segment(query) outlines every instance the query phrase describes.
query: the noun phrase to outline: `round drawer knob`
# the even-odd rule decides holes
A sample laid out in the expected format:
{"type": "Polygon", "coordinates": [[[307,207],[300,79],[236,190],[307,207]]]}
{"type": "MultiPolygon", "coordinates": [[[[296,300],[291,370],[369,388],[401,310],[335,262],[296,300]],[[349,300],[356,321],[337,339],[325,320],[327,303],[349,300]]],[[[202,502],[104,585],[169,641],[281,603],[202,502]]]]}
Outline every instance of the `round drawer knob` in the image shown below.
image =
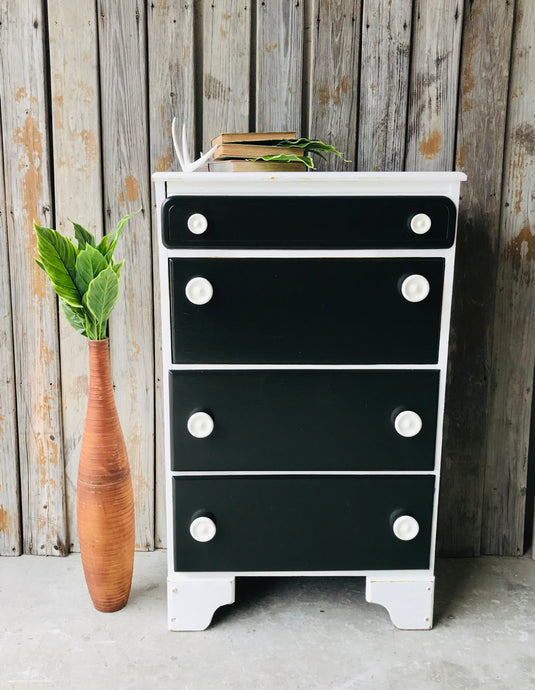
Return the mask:
{"type": "Polygon", "coordinates": [[[206,516],[202,516],[193,520],[190,525],[190,533],[193,538],[194,539],[199,542],[207,542],[213,539],[216,533],[216,526],[213,520],[206,516]]]}
{"type": "Polygon", "coordinates": [[[397,433],[404,437],[412,437],[417,435],[422,428],[422,418],[415,412],[410,410],[406,410],[399,413],[396,417],[394,423],[397,433]]]}
{"type": "Polygon", "coordinates": [[[430,289],[430,285],[428,281],[424,276],[418,274],[414,274],[405,278],[401,286],[401,291],[403,296],[407,301],[415,303],[422,301],[428,296],[430,289]]]}
{"type": "Polygon", "coordinates": [[[410,225],[411,229],[414,233],[419,235],[427,233],[431,227],[431,219],[426,213],[420,213],[415,215],[411,218],[410,225]]]}
{"type": "Polygon", "coordinates": [[[402,515],[395,520],[392,527],[394,533],[397,538],[404,541],[409,541],[413,539],[418,535],[419,529],[419,525],[416,519],[408,515],[402,515]]]}
{"type": "Polygon", "coordinates": [[[185,292],[188,299],[192,304],[201,305],[208,303],[211,299],[213,295],[213,288],[211,284],[207,279],[201,277],[197,277],[190,280],[186,285],[185,292]]]}
{"type": "Polygon", "coordinates": [[[207,218],[203,214],[199,213],[195,213],[189,217],[187,222],[187,226],[191,233],[196,234],[203,234],[207,230],[208,224],[207,218]]]}
{"type": "Polygon", "coordinates": [[[197,412],[190,416],[187,423],[187,427],[190,434],[196,438],[206,438],[211,434],[214,428],[214,422],[211,416],[204,412],[197,412]]]}

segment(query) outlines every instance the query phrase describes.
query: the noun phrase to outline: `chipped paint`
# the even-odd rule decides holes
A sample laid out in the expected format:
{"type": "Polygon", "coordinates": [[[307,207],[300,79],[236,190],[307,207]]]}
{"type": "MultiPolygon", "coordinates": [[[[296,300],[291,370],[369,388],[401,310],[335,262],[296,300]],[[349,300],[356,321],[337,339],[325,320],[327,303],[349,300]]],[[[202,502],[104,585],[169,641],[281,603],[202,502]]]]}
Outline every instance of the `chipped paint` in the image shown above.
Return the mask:
{"type": "Polygon", "coordinates": [[[23,126],[15,129],[13,135],[13,142],[19,146],[18,159],[18,168],[25,171],[22,177],[22,209],[27,222],[28,254],[30,267],[31,287],[32,293],[39,302],[48,296],[48,286],[46,276],[33,260],[37,252],[37,242],[35,234],[30,227],[35,219],[39,222],[38,199],[42,194],[42,176],[40,172],[42,161],[42,140],[38,122],[29,114],[25,120],[23,126]]]}
{"type": "Polygon", "coordinates": [[[139,356],[141,352],[141,349],[138,343],[134,342],[131,342],[132,348],[131,357],[132,355],[133,360],[137,362],[139,360],[139,356]]]}
{"type": "Polygon", "coordinates": [[[15,98],[16,102],[20,102],[22,99],[27,97],[27,93],[25,88],[24,87],[20,87],[15,94],[15,98]]]}
{"type": "Polygon", "coordinates": [[[531,230],[530,226],[526,224],[521,230],[518,235],[511,240],[509,244],[508,251],[513,267],[517,271],[521,271],[520,270],[524,261],[531,262],[535,259],[535,237],[531,230]]]}
{"type": "Polygon", "coordinates": [[[40,361],[42,365],[48,366],[54,357],[54,351],[48,348],[45,342],[41,342],[40,347],[40,361]]]}
{"type": "Polygon", "coordinates": [[[127,176],[125,179],[126,195],[127,201],[136,201],[139,196],[139,184],[137,179],[133,176],[127,176]]]}
{"type": "MultiPolygon", "coordinates": [[[[0,415],[0,435],[4,435],[5,433],[3,426],[3,424],[2,424],[5,420],[4,416],[1,413],[0,415]]],[[[0,484],[0,488],[1,490],[1,486],[0,484]]]]}
{"type": "Polygon", "coordinates": [[[264,47],[265,51],[265,52],[269,53],[270,52],[278,47],[278,45],[277,43],[271,44],[265,43],[264,47]]]}
{"type": "Polygon", "coordinates": [[[97,158],[97,144],[95,134],[90,130],[85,129],[80,132],[80,136],[84,145],[85,153],[88,162],[94,162],[97,158]]]}
{"type": "Polygon", "coordinates": [[[156,171],[161,172],[167,171],[171,168],[172,156],[171,148],[170,145],[167,149],[166,154],[161,156],[158,160],[156,166],[156,171]]]}
{"type": "Polygon", "coordinates": [[[461,145],[457,154],[456,161],[456,168],[461,169],[461,170],[465,169],[466,162],[466,158],[468,151],[468,145],[464,144],[461,145]]]}
{"type": "Polygon", "coordinates": [[[56,95],[53,100],[54,110],[54,125],[56,129],[64,129],[63,113],[64,99],[63,95],[56,95]]]}
{"type": "Polygon", "coordinates": [[[442,141],[442,137],[440,133],[436,130],[434,130],[427,139],[423,139],[420,143],[419,148],[420,153],[427,159],[430,160],[434,158],[439,152],[441,148],[442,141]]]}
{"type": "Polygon", "coordinates": [[[86,106],[90,106],[93,100],[94,96],[94,90],[92,86],[87,84],[83,82],[79,82],[79,89],[85,94],[83,98],[83,102],[86,106]]]}
{"type": "Polygon", "coordinates": [[[3,505],[0,505],[0,532],[8,533],[9,521],[9,515],[7,509],[5,509],[3,505]]]}

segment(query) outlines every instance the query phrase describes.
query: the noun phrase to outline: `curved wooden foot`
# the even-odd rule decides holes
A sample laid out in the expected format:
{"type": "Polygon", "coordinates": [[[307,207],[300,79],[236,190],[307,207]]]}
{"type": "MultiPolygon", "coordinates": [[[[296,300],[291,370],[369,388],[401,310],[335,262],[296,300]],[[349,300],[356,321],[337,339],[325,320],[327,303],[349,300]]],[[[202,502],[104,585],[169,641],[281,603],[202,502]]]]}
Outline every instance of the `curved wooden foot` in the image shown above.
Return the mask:
{"type": "Polygon", "coordinates": [[[176,631],[199,631],[204,630],[210,625],[214,612],[221,606],[234,603],[235,599],[235,577],[223,578],[219,576],[212,577],[208,575],[195,576],[174,575],[168,578],[168,615],[169,629],[176,631]]]}
{"type": "Polygon", "coordinates": [[[386,608],[394,625],[398,628],[403,629],[423,630],[432,628],[433,618],[434,578],[426,580],[405,580],[375,579],[371,577],[366,577],[366,600],[371,603],[380,604],[386,608]]]}

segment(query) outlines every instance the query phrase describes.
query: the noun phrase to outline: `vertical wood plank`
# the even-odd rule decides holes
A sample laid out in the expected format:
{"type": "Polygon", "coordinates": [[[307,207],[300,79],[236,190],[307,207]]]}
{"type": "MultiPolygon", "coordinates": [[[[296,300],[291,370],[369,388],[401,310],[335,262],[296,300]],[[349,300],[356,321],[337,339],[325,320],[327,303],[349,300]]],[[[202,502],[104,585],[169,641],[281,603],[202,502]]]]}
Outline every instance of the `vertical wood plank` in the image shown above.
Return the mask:
{"type": "Polygon", "coordinates": [[[2,176],[0,187],[0,266],[4,267],[0,274],[0,459],[0,556],[21,554],[21,535],[19,493],[19,476],[15,392],[11,297],[7,240],[6,211],[4,184],[4,164],[0,133],[0,172],[2,176]]]}
{"type": "MultiPolygon", "coordinates": [[[[187,138],[190,145],[190,156],[194,155],[195,128],[194,93],[194,69],[193,6],[178,0],[168,0],[150,4],[148,12],[149,108],[150,152],[150,166],[152,171],[178,170],[178,165],[172,144],[171,125],[174,116],[182,123],[187,124],[187,138]]],[[[163,413],[161,323],[159,281],[155,278],[154,284],[155,417],[155,547],[160,548],[166,547],[165,479],[163,413]]],[[[159,276],[156,201],[152,186],[153,268],[154,276],[159,276]]]]}
{"type": "Polygon", "coordinates": [[[405,166],[407,170],[451,170],[454,160],[458,79],[463,10],[463,0],[438,0],[434,2],[416,0],[412,40],[412,58],[406,160],[405,166]]]}
{"type": "Polygon", "coordinates": [[[361,2],[357,0],[338,0],[334,3],[327,0],[314,0],[313,9],[313,22],[311,30],[312,51],[310,69],[309,118],[309,137],[320,139],[342,151],[347,159],[351,159],[352,163],[345,163],[337,157],[329,156],[328,164],[317,160],[317,167],[321,170],[351,170],[355,168],[358,105],[361,2]]]}
{"type": "Polygon", "coordinates": [[[494,337],[493,341],[486,470],[484,492],[481,551],[486,554],[517,555],[523,553],[525,509],[530,418],[535,357],[535,305],[534,301],[535,263],[535,48],[534,39],[535,5],[528,0],[518,0],[516,4],[506,136],[501,226],[494,317],[494,337]]]}
{"type": "Polygon", "coordinates": [[[136,516],[136,549],[147,550],[154,549],[154,372],[152,256],[151,246],[147,103],[146,29],[145,3],[118,3],[108,0],[99,0],[99,41],[104,199],[106,232],[110,230],[124,214],[143,206],[143,212],[134,217],[126,226],[116,251],[117,258],[127,258],[122,275],[120,296],[110,320],[110,350],[117,405],[127,447],[133,481],[136,516]]]}
{"type": "Polygon", "coordinates": [[[303,62],[304,1],[289,2],[285,0],[275,0],[268,2],[257,1],[256,46],[256,131],[296,131],[299,137],[301,126],[302,73],[303,62]]]}
{"type": "Polygon", "coordinates": [[[358,170],[402,170],[404,165],[409,73],[412,8],[412,0],[364,0],[363,5],[359,115],[358,170]]]}
{"type": "Polygon", "coordinates": [[[203,150],[207,150],[212,138],[223,132],[247,132],[249,127],[250,34],[251,30],[251,2],[236,0],[203,0],[203,130],[202,134],[203,150]]]}
{"type": "Polygon", "coordinates": [[[457,124],[456,168],[467,172],[468,182],[462,185],[457,244],[455,284],[450,341],[450,361],[447,387],[441,498],[439,517],[439,552],[446,556],[475,556],[480,554],[483,489],[486,459],[486,440],[490,429],[488,415],[488,385],[491,363],[494,290],[497,266],[501,189],[510,57],[514,6],[501,0],[476,0],[465,5],[459,106],[457,124]]]}
{"type": "MultiPolygon", "coordinates": [[[[52,117],[54,139],[53,156],[54,170],[55,226],[61,233],[73,235],[72,226],[68,218],[80,223],[98,238],[102,237],[102,204],[101,155],[96,6],[94,2],[67,5],[61,0],[48,0],[49,47],[51,80],[52,117]]],[[[87,340],[74,330],[60,314],[62,405],[65,460],[67,512],[69,528],[70,551],[79,551],[76,511],[76,487],[79,456],[87,404],[88,374],[87,340]]]]}
{"type": "Polygon", "coordinates": [[[36,240],[32,225],[33,219],[50,227],[52,202],[49,166],[50,157],[47,103],[47,74],[43,9],[41,3],[30,0],[21,0],[16,3],[2,4],[0,8],[0,59],[3,77],[0,81],[0,96],[2,104],[2,128],[6,178],[6,200],[13,320],[19,443],[24,552],[43,555],[64,555],[67,550],[67,529],[64,490],[64,476],[56,299],[44,272],[35,264],[36,240]]]}

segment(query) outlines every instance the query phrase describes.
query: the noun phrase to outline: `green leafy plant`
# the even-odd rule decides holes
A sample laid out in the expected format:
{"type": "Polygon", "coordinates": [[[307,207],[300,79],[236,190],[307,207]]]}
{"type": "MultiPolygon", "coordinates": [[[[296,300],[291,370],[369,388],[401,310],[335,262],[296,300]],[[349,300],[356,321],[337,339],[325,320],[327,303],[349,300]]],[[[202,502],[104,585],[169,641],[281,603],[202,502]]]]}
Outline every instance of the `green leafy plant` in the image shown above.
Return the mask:
{"type": "Polygon", "coordinates": [[[142,209],[124,216],[119,222],[116,229],[107,235],[97,244],[94,236],[79,224],[72,221],[77,247],[71,238],[64,236],[56,230],[39,226],[34,221],[39,257],[34,260],[45,271],[60,301],[60,308],[65,317],[77,332],[91,340],[102,340],[106,338],[107,323],[119,294],[119,283],[124,260],[118,263],[113,260],[113,253],[126,222],[142,209]]]}
{"type": "Polygon", "coordinates": [[[303,163],[307,167],[311,169],[315,169],[314,163],[312,158],[308,156],[301,156],[285,154],[274,154],[272,155],[267,155],[251,159],[249,160],[256,161],[275,161],[292,162],[296,162],[303,163]]]}
{"type": "Polygon", "coordinates": [[[316,154],[326,161],[327,159],[324,153],[332,153],[338,156],[345,162],[352,162],[344,158],[343,154],[334,147],[319,140],[311,140],[305,137],[295,140],[284,140],[277,142],[276,146],[287,148],[291,148],[304,149],[304,156],[300,156],[289,154],[280,154],[268,155],[252,159],[250,160],[259,161],[259,160],[268,161],[300,162],[310,169],[315,169],[314,161],[311,154],[316,154]]]}

